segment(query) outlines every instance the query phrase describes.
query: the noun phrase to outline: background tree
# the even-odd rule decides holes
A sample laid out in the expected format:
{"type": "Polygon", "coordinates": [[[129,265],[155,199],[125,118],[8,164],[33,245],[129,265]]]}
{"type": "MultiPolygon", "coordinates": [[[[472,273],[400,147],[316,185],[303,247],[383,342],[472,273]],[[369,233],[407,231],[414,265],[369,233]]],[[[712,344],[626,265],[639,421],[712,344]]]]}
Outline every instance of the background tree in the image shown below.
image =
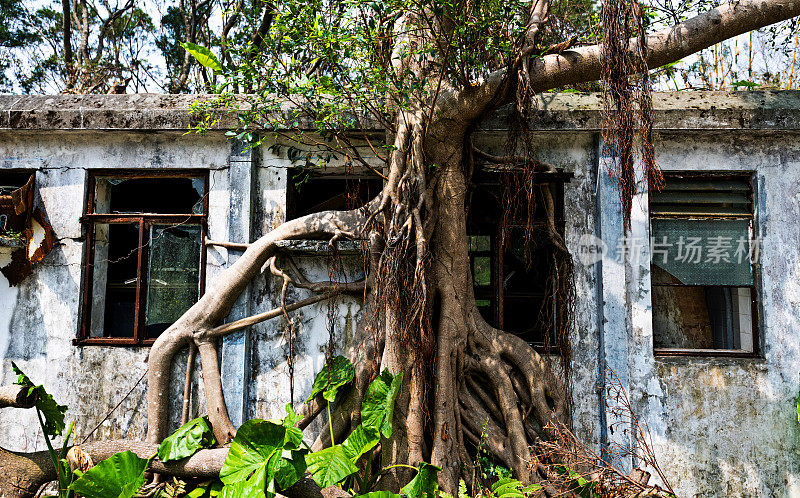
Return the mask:
{"type": "MultiPolygon", "coordinates": [[[[657,181],[649,124],[649,69],[664,66],[724,40],[799,15],[800,3],[790,0],[742,0],[720,6],[663,30],[647,31],[648,19],[641,5],[620,0],[606,0],[598,13],[587,3],[573,5],[495,0],[350,0],[283,1],[258,12],[240,11],[256,34],[227,45],[222,58],[202,48],[189,46],[204,62],[208,85],[222,96],[198,105],[197,111],[214,115],[222,108],[238,111],[244,125],[237,137],[259,143],[254,127],[265,136],[282,135],[313,151],[308,163],[319,164],[332,154],[375,171],[386,179],[382,192],[364,206],[348,211],[326,211],[288,221],[253,243],[192,308],[158,338],[150,350],[148,381],[148,441],[151,449],[166,436],[169,370],[177,352],[192,344],[199,349],[210,421],[217,441],[230,441],[236,431],[227,415],[221,387],[216,342],[226,334],[344,292],[364,292],[367,317],[346,351],[355,367],[355,382],[341,393],[330,433],[322,432],[313,447],[319,449],[341,440],[360,424],[361,404],[371,379],[382,369],[403,377],[391,436],[382,438],[378,455],[383,464],[417,464],[426,460],[442,469],[438,477],[444,490],[455,495],[460,478],[470,480],[475,447],[480,440],[491,458],[527,483],[548,479],[547,468],[529,463],[548,457],[530,452],[569,420],[570,394],[562,376],[522,339],[490,326],[479,313],[473,296],[467,238],[470,186],[477,156],[507,171],[505,204],[512,209],[539,195],[548,223],[544,233],[531,230],[533,214],[527,209],[526,241],[552,245],[560,277],[553,290],[569,304],[571,287],[571,256],[554,226],[553,200],[541,183],[554,168],[538,160],[529,140],[529,115],[535,93],[602,80],[606,96],[606,144],[614,154],[626,218],[634,192],[632,168],[638,153],[647,169],[647,178],[657,181]],[[357,239],[369,248],[365,283],[310,282],[278,256],[278,242],[285,239],[357,239]],[[263,271],[271,271],[288,286],[309,288],[318,296],[224,325],[224,318],[249,281],[263,271]],[[505,105],[510,107],[508,154],[499,157],[475,148],[470,137],[483,118],[505,105]],[[242,100],[233,95],[237,88],[250,94],[242,100]],[[570,14],[584,7],[587,20],[570,14]],[[365,132],[383,128],[386,135],[365,132]],[[592,28],[601,17],[602,31],[592,28]]],[[[325,409],[327,401],[319,395],[301,407],[298,426],[304,427],[325,409]]],[[[568,307],[555,345],[562,351],[562,370],[569,367],[569,320],[568,307]]],[[[411,477],[406,467],[397,467],[381,484],[395,491],[411,477]]],[[[35,455],[13,456],[17,469],[38,462],[35,455]]],[[[205,469],[218,465],[218,454],[199,453],[205,469]]],[[[111,444],[95,450],[99,460],[111,444]]],[[[116,442],[115,449],[142,443],[116,442]]]]}

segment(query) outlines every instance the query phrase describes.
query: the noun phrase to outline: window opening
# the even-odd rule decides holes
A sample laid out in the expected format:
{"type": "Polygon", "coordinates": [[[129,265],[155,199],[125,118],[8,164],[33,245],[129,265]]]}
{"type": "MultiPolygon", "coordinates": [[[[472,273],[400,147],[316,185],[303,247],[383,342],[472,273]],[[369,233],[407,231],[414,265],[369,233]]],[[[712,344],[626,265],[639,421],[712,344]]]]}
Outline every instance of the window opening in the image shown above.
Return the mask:
{"type": "MultiPolygon", "coordinates": [[[[558,304],[554,298],[555,261],[553,248],[547,235],[545,208],[540,194],[533,195],[533,233],[527,248],[525,234],[528,206],[526,201],[517,202],[504,227],[503,188],[501,175],[509,173],[482,170],[476,174],[472,184],[468,225],[469,255],[476,303],[484,319],[493,326],[514,333],[535,347],[542,348],[547,344],[555,346],[558,316],[558,304]]],[[[564,231],[563,208],[563,185],[572,175],[553,172],[539,179],[542,185],[550,190],[555,202],[556,228],[562,236],[564,231]]]]}
{"type": "Polygon", "coordinates": [[[665,183],[661,190],[650,194],[651,270],[654,345],[656,354],[756,354],[758,350],[756,315],[756,272],[759,242],[754,236],[753,196],[751,175],[703,175],[683,173],[665,175],[665,183]]]}
{"type": "Polygon", "coordinates": [[[88,245],[83,306],[83,318],[79,340],[83,344],[143,345],[151,343],[198,300],[203,291],[204,263],[203,243],[205,232],[207,205],[207,176],[205,172],[126,174],[114,173],[91,175],[88,212],[83,221],[87,225],[88,245]]]}

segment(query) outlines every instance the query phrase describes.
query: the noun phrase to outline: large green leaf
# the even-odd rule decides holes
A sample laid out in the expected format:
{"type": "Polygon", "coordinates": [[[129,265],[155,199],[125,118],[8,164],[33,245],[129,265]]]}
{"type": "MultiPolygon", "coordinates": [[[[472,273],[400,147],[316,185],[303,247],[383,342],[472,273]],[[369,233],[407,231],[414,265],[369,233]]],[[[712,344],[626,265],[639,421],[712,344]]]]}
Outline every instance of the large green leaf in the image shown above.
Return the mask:
{"type": "MultiPolygon", "coordinates": [[[[222,488],[219,496],[222,498],[266,498],[265,490],[266,486],[266,472],[255,472],[249,479],[226,485],[222,488]]],[[[273,494],[274,497],[274,489],[273,494]]]]}
{"type": "Polygon", "coordinates": [[[388,491],[375,491],[359,495],[355,495],[353,498],[399,498],[402,496],[388,491]]]}
{"type": "Polygon", "coordinates": [[[204,448],[208,448],[216,443],[207,415],[191,420],[182,426],[162,442],[158,449],[158,457],[164,462],[172,461],[182,459],[192,455],[198,450],[204,448]]]}
{"type": "Polygon", "coordinates": [[[66,405],[58,405],[50,394],[48,394],[42,385],[36,386],[26,374],[12,361],[12,369],[18,376],[16,384],[28,387],[28,396],[35,394],[37,396],[36,407],[44,416],[44,425],[43,430],[47,436],[51,436],[60,435],[65,428],[64,417],[67,407],[66,405]]]}
{"type": "Polygon", "coordinates": [[[241,485],[235,489],[246,489],[255,492],[254,488],[262,477],[267,489],[266,496],[274,496],[276,485],[284,489],[294,484],[305,471],[305,449],[299,449],[302,442],[302,433],[297,438],[298,429],[268,421],[255,419],[246,422],[239,428],[220,472],[220,478],[226,486],[247,481],[249,485],[241,485]]]}
{"type": "Polygon", "coordinates": [[[492,494],[497,498],[522,498],[541,488],[541,485],[535,484],[528,486],[524,486],[523,483],[516,479],[512,478],[503,478],[494,483],[491,488],[492,494]]]}
{"type": "Polygon", "coordinates": [[[392,424],[395,402],[399,394],[403,375],[402,372],[394,377],[388,370],[384,370],[377,378],[370,383],[362,404],[361,412],[362,424],[380,431],[387,438],[391,437],[392,433],[392,424]]]}
{"type": "Polygon", "coordinates": [[[353,463],[342,445],[335,445],[316,452],[307,454],[305,458],[308,470],[319,486],[323,488],[330,486],[335,485],[347,477],[358,471],[358,469],[353,463]]]}
{"type": "Polygon", "coordinates": [[[438,473],[441,469],[437,466],[423,462],[419,465],[417,475],[405,486],[401,490],[401,494],[405,495],[409,498],[436,498],[438,487],[438,473]]]}
{"type": "Polygon", "coordinates": [[[378,430],[371,427],[366,427],[360,424],[348,437],[342,445],[345,452],[355,465],[361,456],[374,448],[380,440],[378,430]]]}
{"type": "Polygon", "coordinates": [[[113,455],[87,471],[77,480],[70,485],[69,489],[86,498],[131,498],[144,483],[144,474],[148,461],[139,457],[130,450],[113,455]]]}
{"type": "Polygon", "coordinates": [[[217,57],[207,48],[188,42],[179,44],[202,65],[208,68],[219,72],[223,72],[223,67],[217,57]]]}
{"type": "Polygon", "coordinates": [[[350,360],[341,355],[329,360],[315,378],[312,388],[312,392],[307,401],[309,401],[321,392],[324,398],[329,402],[334,401],[339,388],[351,381],[354,377],[355,372],[350,360]]]}

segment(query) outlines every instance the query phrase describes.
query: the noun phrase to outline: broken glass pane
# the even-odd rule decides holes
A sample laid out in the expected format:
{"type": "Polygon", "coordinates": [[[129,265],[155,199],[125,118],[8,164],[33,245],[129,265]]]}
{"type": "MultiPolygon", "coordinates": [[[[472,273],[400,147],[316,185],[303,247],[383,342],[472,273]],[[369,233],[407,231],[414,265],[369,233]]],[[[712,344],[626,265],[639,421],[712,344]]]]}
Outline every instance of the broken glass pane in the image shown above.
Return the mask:
{"type": "Polygon", "coordinates": [[[147,279],[147,300],[145,320],[147,338],[155,338],[181,316],[199,298],[199,277],[201,246],[201,227],[197,225],[153,225],[149,229],[149,259],[147,279]]]}
{"type": "Polygon", "coordinates": [[[205,182],[203,178],[166,178],[160,177],[142,178],[96,177],[95,184],[94,212],[103,214],[120,213],[194,214],[202,214],[205,191],[205,182]]]}

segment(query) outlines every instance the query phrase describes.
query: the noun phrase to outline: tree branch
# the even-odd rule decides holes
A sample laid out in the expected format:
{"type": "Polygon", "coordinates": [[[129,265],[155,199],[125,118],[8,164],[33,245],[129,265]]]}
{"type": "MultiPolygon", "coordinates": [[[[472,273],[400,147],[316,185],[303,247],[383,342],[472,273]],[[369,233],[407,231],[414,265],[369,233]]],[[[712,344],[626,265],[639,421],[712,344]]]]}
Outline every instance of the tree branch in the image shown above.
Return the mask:
{"type": "Polygon", "coordinates": [[[15,408],[30,408],[35,405],[37,398],[35,394],[30,396],[27,395],[29,387],[20,385],[7,385],[5,386],[0,386],[0,408],[12,407],[15,408]]]}
{"type": "MultiPolygon", "coordinates": [[[[722,41],[759,28],[800,15],[800,3],[795,0],[739,0],[710,10],[686,21],[646,37],[647,53],[646,60],[649,69],[656,68],[678,60],[722,41]]],[[[534,59],[530,72],[530,80],[533,90],[538,92],[567,85],[600,79],[602,66],[602,45],[592,45],[534,59]]],[[[629,41],[628,50],[634,54],[637,49],[638,40],[634,38],[629,41]]]]}

